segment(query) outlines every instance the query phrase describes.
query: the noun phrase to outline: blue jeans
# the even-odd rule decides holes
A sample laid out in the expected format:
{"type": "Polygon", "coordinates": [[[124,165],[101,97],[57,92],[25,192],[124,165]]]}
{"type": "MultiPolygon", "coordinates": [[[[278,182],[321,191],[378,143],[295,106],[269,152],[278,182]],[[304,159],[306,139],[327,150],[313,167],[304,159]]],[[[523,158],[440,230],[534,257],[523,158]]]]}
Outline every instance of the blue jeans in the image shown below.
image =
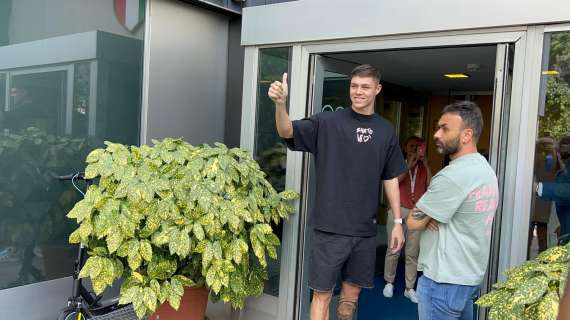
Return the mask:
{"type": "Polygon", "coordinates": [[[450,320],[454,319],[469,320],[473,320],[473,297],[479,290],[479,286],[470,286],[442,283],[438,283],[422,275],[418,281],[417,292],[419,301],[418,308],[419,320],[450,320]]]}

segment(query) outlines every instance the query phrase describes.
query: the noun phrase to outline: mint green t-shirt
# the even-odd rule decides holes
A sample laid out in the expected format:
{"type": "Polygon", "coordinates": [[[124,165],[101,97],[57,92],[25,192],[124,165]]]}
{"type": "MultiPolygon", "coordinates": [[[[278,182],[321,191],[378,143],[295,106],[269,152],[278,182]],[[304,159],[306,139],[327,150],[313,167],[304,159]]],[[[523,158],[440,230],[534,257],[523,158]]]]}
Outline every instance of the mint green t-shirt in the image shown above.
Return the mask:
{"type": "Polygon", "coordinates": [[[466,155],[456,159],[434,176],[426,192],[417,204],[418,208],[426,214],[439,222],[439,231],[424,230],[421,236],[418,270],[423,271],[424,275],[436,282],[475,286],[482,282],[487,267],[489,256],[492,225],[499,199],[497,177],[485,158],[478,153],[466,155]]]}

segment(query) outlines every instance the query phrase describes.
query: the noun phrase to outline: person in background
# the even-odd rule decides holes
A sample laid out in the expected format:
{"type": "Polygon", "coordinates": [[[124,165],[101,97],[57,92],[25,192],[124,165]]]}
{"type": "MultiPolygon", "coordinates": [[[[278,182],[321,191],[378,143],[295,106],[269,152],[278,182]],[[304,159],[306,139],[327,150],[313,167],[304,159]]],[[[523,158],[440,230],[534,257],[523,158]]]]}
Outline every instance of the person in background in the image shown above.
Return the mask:
{"type": "MultiPolygon", "coordinates": [[[[431,171],[427,163],[425,152],[425,144],[424,140],[418,137],[412,136],[407,139],[404,145],[404,151],[408,170],[398,177],[399,182],[401,209],[400,207],[402,218],[405,220],[410,212],[415,206],[417,202],[426,191],[431,179],[431,171]]],[[[418,262],[420,238],[421,232],[417,230],[405,230],[405,287],[404,296],[409,299],[414,303],[418,302],[415,286],[417,277],[417,266],[418,262]]],[[[384,268],[384,277],[386,284],[383,290],[383,295],[387,298],[392,298],[394,293],[394,284],[400,252],[394,252],[387,247],[384,268]]],[[[392,210],[388,210],[387,234],[390,235],[394,226],[392,210]]]]}
{"type": "MultiPolygon", "coordinates": [[[[537,140],[534,167],[535,180],[545,182],[553,182],[559,168],[556,151],[556,143],[554,139],[549,137],[543,137],[537,140]]],[[[547,200],[541,199],[538,195],[534,194],[532,202],[531,226],[529,229],[529,238],[528,245],[529,255],[534,233],[536,227],[538,244],[538,253],[547,249],[548,225],[552,208],[552,202],[547,200]]]]}
{"type": "Polygon", "coordinates": [[[562,238],[567,240],[570,236],[570,175],[568,171],[568,165],[570,165],[570,136],[565,136],[560,140],[559,145],[558,161],[560,168],[557,173],[554,181],[550,182],[543,181],[537,182],[535,188],[536,194],[542,199],[548,201],[554,201],[555,203],[557,215],[560,223],[560,234],[562,238]]]}

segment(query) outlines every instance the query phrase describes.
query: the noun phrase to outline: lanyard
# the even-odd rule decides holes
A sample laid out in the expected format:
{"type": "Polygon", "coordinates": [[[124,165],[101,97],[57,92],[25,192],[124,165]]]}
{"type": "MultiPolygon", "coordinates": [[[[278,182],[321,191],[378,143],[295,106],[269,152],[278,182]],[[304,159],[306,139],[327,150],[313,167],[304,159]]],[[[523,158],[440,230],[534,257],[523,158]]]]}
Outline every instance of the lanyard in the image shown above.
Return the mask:
{"type": "Polygon", "coordinates": [[[411,188],[411,193],[413,201],[415,201],[415,195],[414,197],[415,190],[415,186],[417,178],[418,167],[420,166],[416,165],[414,171],[413,176],[411,170],[409,172],[410,179],[411,183],[410,182],[411,188]]]}

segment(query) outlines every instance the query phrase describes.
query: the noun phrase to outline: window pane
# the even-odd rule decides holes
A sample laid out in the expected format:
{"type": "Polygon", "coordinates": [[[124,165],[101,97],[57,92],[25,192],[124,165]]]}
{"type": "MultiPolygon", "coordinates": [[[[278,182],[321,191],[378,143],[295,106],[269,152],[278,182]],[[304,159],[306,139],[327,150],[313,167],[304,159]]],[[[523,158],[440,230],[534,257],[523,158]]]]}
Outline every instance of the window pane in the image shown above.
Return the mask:
{"type": "MultiPolygon", "coordinates": [[[[94,148],[103,146],[105,140],[138,145],[139,132],[144,24],[116,14],[112,2],[63,0],[66,10],[56,10],[45,5],[37,5],[37,1],[10,1],[0,4],[0,57],[9,57],[0,61],[0,289],[23,285],[71,275],[77,247],[68,244],[68,235],[78,227],[65,215],[81,197],[69,182],[55,181],[52,174],[67,174],[83,170],[85,157],[94,148]],[[90,12],[79,19],[69,12],[90,12]]],[[[144,15],[137,11],[140,22],[144,15]]]]}
{"type": "MultiPolygon", "coordinates": [[[[290,65],[290,47],[276,48],[261,49],[259,52],[259,61],[256,118],[255,139],[255,146],[254,157],[259,163],[261,168],[267,175],[268,180],[278,192],[283,191],[285,187],[286,161],[286,147],[283,140],[278,135],[275,124],[275,106],[267,94],[269,89],[270,84],[274,81],[281,81],[283,73],[288,72],[290,65]]],[[[269,279],[266,283],[265,288],[265,292],[272,295],[278,296],[279,292],[279,288],[280,248],[278,248],[278,260],[269,259],[268,265],[269,275],[269,279]]],[[[282,241],[282,223],[273,226],[274,231],[282,241]]]]}
{"type": "Polygon", "coordinates": [[[88,123],[90,94],[90,62],[84,62],[75,64],[74,81],[74,88],[72,112],[72,127],[73,135],[77,137],[85,137],[88,135],[89,127],[88,123]]]}
{"type": "Polygon", "coordinates": [[[538,192],[532,195],[531,217],[529,235],[529,259],[534,258],[539,253],[547,248],[557,244],[570,236],[570,196],[568,167],[570,159],[570,32],[560,32],[545,35],[545,40],[541,86],[541,99],[539,108],[538,127],[538,136],[535,149],[534,174],[535,181],[539,183],[538,192]]]}

